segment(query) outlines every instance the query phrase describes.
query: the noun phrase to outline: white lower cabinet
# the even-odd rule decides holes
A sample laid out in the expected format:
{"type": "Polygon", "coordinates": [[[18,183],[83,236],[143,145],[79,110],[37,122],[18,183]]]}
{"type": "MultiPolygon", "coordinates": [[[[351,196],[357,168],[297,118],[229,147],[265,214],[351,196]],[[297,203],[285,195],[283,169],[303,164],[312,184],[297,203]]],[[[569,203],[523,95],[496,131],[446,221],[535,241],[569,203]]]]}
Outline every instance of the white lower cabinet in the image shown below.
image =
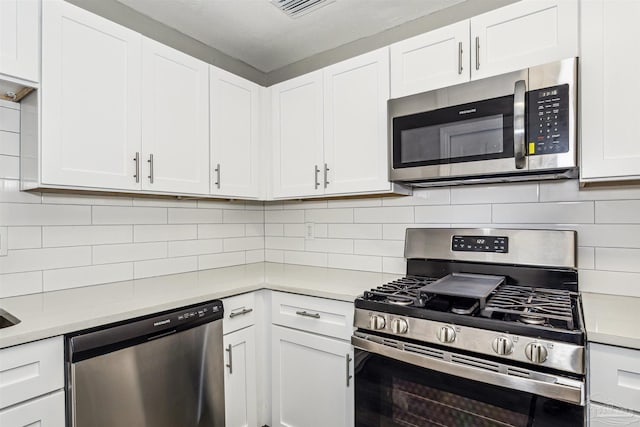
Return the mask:
{"type": "Polygon", "coordinates": [[[590,427],[608,427],[615,426],[636,427],[640,426],[640,414],[630,412],[598,404],[590,403],[589,406],[589,423],[590,427]]]}
{"type": "Polygon", "coordinates": [[[0,411],[0,426],[5,427],[65,427],[65,401],[64,390],[58,392],[41,397],[22,404],[10,407],[0,411]]]}
{"type": "Polygon", "coordinates": [[[257,427],[257,396],[255,334],[255,327],[251,326],[226,335],[223,338],[225,350],[225,403],[226,427],[257,427]]]}

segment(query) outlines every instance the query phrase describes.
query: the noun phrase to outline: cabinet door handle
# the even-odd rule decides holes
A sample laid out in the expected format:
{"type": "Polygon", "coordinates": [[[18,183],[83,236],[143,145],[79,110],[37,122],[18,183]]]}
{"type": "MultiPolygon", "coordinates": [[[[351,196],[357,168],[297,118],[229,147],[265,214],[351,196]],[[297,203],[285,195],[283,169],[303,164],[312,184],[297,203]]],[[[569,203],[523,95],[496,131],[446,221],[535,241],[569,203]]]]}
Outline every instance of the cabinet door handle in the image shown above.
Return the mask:
{"type": "Polygon", "coordinates": [[[318,188],[320,184],[318,180],[318,175],[320,171],[320,170],[318,167],[318,165],[314,165],[315,177],[314,176],[315,189],[319,189],[318,188]]]}
{"type": "Polygon", "coordinates": [[[227,348],[227,349],[224,350],[228,352],[228,357],[229,363],[225,365],[225,366],[229,368],[229,374],[232,374],[232,346],[230,343],[227,348]]]}
{"type": "Polygon", "coordinates": [[[476,70],[479,70],[480,66],[480,61],[479,57],[480,49],[479,36],[476,36],[475,40],[476,64],[476,70]]]}
{"type": "Polygon", "coordinates": [[[154,182],[154,155],[152,154],[149,155],[149,160],[147,161],[149,164],[150,172],[148,176],[149,179],[151,184],[155,183],[154,182]]]}
{"type": "Polygon", "coordinates": [[[347,352],[346,357],[346,386],[349,387],[350,385],[350,381],[353,377],[350,373],[350,363],[352,360],[349,354],[347,352]]]}
{"type": "Polygon", "coordinates": [[[296,311],[296,314],[304,317],[308,317],[318,319],[320,318],[320,314],[318,313],[310,313],[306,311],[296,311]]]}
{"type": "Polygon", "coordinates": [[[229,317],[232,318],[250,313],[254,310],[252,309],[242,309],[242,310],[238,312],[234,312],[230,313],[229,317]]]}
{"type": "Polygon", "coordinates": [[[463,71],[462,58],[463,60],[463,47],[462,42],[459,42],[458,47],[458,71],[459,75],[461,75],[463,71]]]}
{"type": "Polygon", "coordinates": [[[135,162],[135,173],[134,177],[136,181],[136,183],[139,183],[140,181],[140,153],[136,151],[135,156],[133,159],[135,162]]]}
{"type": "Polygon", "coordinates": [[[329,183],[330,183],[328,180],[328,171],[330,170],[325,162],[324,167],[324,188],[326,189],[329,183]]]}
{"type": "Polygon", "coordinates": [[[214,182],[214,186],[215,184],[219,190],[221,185],[220,182],[221,182],[220,177],[220,164],[218,163],[216,168],[214,170],[216,173],[216,181],[214,182]]]}

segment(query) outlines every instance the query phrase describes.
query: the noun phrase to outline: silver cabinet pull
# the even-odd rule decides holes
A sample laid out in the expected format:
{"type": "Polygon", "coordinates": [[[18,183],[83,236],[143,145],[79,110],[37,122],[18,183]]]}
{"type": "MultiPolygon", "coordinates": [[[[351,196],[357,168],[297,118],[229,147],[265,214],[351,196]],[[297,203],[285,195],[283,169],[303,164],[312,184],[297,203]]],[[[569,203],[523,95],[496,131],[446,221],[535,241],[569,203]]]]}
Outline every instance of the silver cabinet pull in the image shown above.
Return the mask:
{"type": "Polygon", "coordinates": [[[524,80],[518,80],[515,84],[514,94],[513,115],[513,128],[514,150],[515,165],[517,169],[522,169],[526,166],[525,127],[525,104],[526,84],[524,80]]]}
{"type": "Polygon", "coordinates": [[[479,36],[476,36],[475,41],[476,60],[476,70],[479,70],[480,66],[480,61],[479,57],[480,49],[479,36]]]}
{"type": "Polygon", "coordinates": [[[325,162],[324,167],[324,188],[326,189],[329,183],[330,183],[328,180],[328,171],[330,170],[325,162]]]}
{"type": "Polygon", "coordinates": [[[318,165],[314,165],[315,176],[314,181],[315,185],[315,189],[319,189],[318,188],[320,184],[318,180],[318,175],[320,171],[320,170],[318,167],[318,165]]]}
{"type": "Polygon", "coordinates": [[[214,186],[215,184],[219,190],[221,185],[220,182],[221,182],[220,177],[220,164],[218,163],[216,168],[214,170],[216,173],[216,181],[214,182],[214,186]]]}
{"type": "Polygon", "coordinates": [[[242,310],[238,312],[234,312],[230,313],[229,317],[232,318],[250,313],[254,310],[252,309],[242,309],[242,310]]]}
{"type": "Polygon", "coordinates": [[[462,58],[463,60],[463,49],[462,42],[459,42],[458,47],[458,71],[459,75],[461,75],[463,71],[462,58]]]}
{"type": "Polygon", "coordinates": [[[225,365],[225,366],[229,368],[229,374],[232,374],[232,346],[230,343],[225,351],[227,351],[229,356],[228,357],[229,363],[225,365]]]}
{"type": "Polygon", "coordinates": [[[135,178],[137,184],[138,183],[140,182],[140,153],[138,152],[136,152],[133,161],[135,161],[135,173],[133,177],[135,178]]]}
{"type": "Polygon", "coordinates": [[[352,360],[349,354],[346,354],[346,386],[349,387],[350,385],[350,381],[353,377],[350,373],[350,363],[352,360]]]}
{"type": "Polygon", "coordinates": [[[149,164],[150,172],[148,176],[149,179],[151,184],[155,183],[154,182],[154,155],[152,154],[149,155],[149,160],[147,161],[149,164]]]}
{"type": "Polygon", "coordinates": [[[313,318],[318,319],[320,318],[320,314],[318,313],[310,313],[306,311],[296,311],[296,314],[301,316],[313,318]]]}

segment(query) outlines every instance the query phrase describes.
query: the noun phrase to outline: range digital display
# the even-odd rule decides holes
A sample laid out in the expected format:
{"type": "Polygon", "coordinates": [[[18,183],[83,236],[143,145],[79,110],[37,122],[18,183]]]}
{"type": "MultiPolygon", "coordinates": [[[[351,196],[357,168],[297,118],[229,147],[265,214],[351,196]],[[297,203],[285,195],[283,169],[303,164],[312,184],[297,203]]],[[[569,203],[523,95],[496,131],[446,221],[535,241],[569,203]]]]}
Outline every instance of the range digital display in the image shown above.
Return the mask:
{"type": "Polygon", "coordinates": [[[505,253],[508,253],[508,237],[498,236],[460,236],[456,235],[452,238],[451,251],[476,252],[505,253]]]}

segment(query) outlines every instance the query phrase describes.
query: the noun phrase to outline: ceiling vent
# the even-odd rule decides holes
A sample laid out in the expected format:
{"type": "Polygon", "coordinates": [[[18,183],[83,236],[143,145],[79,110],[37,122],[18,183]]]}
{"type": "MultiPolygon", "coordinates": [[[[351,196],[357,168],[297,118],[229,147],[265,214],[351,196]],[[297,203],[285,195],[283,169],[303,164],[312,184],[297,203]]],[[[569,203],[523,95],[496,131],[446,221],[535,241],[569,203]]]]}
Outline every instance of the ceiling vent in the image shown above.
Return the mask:
{"type": "Polygon", "coordinates": [[[331,3],[335,2],[335,0],[271,0],[271,3],[291,18],[296,18],[305,15],[331,3]]]}

